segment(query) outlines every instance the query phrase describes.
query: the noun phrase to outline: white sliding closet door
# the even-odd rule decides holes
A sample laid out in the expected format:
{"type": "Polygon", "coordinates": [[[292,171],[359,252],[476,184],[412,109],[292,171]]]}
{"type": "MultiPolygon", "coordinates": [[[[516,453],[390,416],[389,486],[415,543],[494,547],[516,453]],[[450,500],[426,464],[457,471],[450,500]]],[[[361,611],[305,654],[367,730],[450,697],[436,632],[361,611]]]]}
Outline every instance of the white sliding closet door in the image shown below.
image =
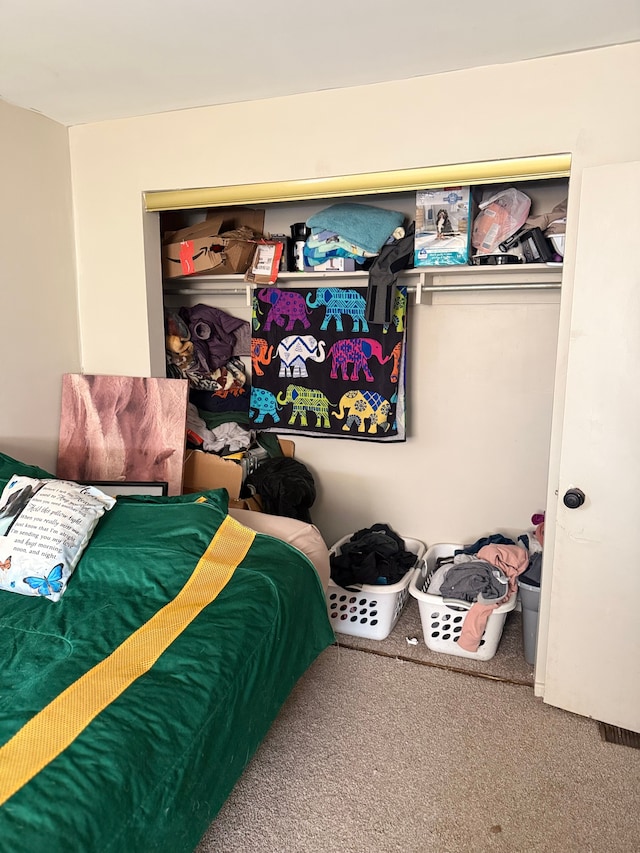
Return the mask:
{"type": "Polygon", "coordinates": [[[573,297],[565,408],[560,461],[558,511],[552,565],[548,639],[543,699],[550,704],[634,731],[640,731],[640,543],[640,521],[640,162],[585,169],[581,190],[575,284],[573,297]],[[586,494],[584,505],[571,510],[563,504],[563,495],[574,486],[586,494]]]}

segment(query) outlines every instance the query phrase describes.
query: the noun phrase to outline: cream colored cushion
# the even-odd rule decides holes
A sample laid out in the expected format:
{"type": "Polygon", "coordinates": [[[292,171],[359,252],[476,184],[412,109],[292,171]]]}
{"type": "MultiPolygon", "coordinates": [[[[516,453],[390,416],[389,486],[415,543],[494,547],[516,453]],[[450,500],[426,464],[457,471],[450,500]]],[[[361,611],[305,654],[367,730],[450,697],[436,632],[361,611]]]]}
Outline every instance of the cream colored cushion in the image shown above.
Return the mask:
{"type": "Polygon", "coordinates": [[[329,550],[319,530],[314,525],[296,519],[247,510],[230,508],[228,514],[244,525],[259,533],[265,533],[288,543],[306,555],[315,567],[325,590],[328,585],[330,574],[329,550]]]}

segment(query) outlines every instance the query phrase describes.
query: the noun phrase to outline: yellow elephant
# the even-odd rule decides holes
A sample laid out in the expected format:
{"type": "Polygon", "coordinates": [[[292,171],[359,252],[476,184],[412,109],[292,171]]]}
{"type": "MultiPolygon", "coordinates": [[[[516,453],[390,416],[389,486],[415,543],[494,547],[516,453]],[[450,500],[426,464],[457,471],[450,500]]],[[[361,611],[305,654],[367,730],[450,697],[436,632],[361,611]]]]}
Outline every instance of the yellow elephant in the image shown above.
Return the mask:
{"type": "Polygon", "coordinates": [[[388,417],[392,410],[391,403],[376,392],[365,390],[352,390],[345,393],[340,400],[337,412],[332,412],[333,417],[340,419],[346,418],[346,423],[342,426],[343,431],[350,431],[352,426],[356,423],[358,432],[365,432],[365,420],[369,420],[369,433],[377,433],[379,427],[385,433],[389,428],[388,417]]]}

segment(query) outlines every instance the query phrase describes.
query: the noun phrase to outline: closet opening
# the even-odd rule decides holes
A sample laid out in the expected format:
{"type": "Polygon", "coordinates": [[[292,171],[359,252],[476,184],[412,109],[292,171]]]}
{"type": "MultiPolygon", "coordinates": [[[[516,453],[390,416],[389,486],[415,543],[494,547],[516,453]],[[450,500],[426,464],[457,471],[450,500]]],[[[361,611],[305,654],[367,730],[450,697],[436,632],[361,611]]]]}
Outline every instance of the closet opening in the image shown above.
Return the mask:
{"type": "MultiPolygon", "coordinates": [[[[516,537],[533,529],[532,516],[544,512],[548,485],[549,450],[562,278],[561,258],[545,262],[489,266],[460,265],[453,268],[406,269],[398,277],[408,292],[406,352],[406,439],[396,444],[286,433],[295,443],[295,453],[313,473],[318,489],[312,517],[328,544],[373,523],[386,522],[402,534],[427,543],[470,543],[497,532],[516,537]]],[[[416,188],[367,192],[360,189],[313,197],[293,183],[277,199],[251,198],[243,188],[220,188],[203,203],[187,206],[195,196],[183,195],[174,209],[160,208],[162,194],[147,194],[147,205],[157,210],[160,235],[198,224],[219,207],[234,205],[263,214],[265,235],[290,235],[292,224],[305,222],[319,210],[333,204],[354,202],[403,212],[408,222],[416,219],[416,188]]],[[[163,279],[163,308],[173,312],[206,304],[252,325],[256,287],[247,283],[241,273],[222,275],[204,273],[163,279]]],[[[514,182],[488,179],[472,186],[476,204],[506,186],[514,186],[531,197],[530,217],[549,215],[568,198],[568,157],[557,172],[517,178],[514,182]]],[[[311,291],[322,287],[366,288],[367,271],[324,273],[286,271],[280,273],[275,288],[311,291]]],[[[251,357],[242,358],[251,382],[251,357]]],[[[521,660],[512,677],[522,677],[521,660]]]]}

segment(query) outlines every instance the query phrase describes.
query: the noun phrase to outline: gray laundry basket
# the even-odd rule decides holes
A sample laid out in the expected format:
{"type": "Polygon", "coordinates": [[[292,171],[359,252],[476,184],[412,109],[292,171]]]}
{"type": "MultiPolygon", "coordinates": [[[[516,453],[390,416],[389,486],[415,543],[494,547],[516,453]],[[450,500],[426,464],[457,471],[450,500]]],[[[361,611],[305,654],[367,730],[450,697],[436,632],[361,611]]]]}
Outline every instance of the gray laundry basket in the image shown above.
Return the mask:
{"type": "Polygon", "coordinates": [[[538,629],[540,587],[523,581],[518,578],[518,583],[520,598],[522,606],[522,616],[524,656],[527,663],[535,666],[538,629]]]}

